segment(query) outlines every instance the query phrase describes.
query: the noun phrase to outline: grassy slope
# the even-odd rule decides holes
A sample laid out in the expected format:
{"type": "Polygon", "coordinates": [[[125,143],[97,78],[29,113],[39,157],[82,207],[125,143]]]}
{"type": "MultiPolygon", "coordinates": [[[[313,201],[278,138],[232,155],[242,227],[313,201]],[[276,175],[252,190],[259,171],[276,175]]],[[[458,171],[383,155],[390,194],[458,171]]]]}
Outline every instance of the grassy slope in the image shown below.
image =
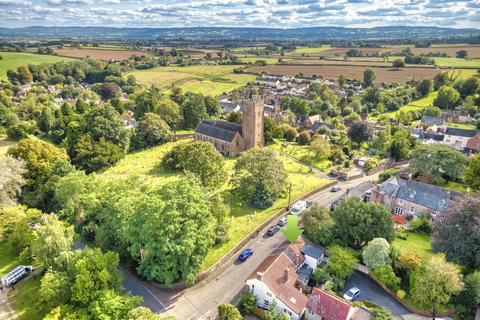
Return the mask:
{"type": "Polygon", "coordinates": [[[406,112],[408,111],[417,110],[421,110],[433,104],[433,102],[437,95],[437,92],[432,92],[427,96],[421,99],[412,102],[399,108],[397,111],[387,113],[385,114],[391,117],[394,117],[399,113],[402,111],[406,112]]]}
{"type": "Polygon", "coordinates": [[[392,244],[399,249],[403,254],[406,250],[410,250],[416,252],[422,256],[426,257],[433,254],[431,244],[431,236],[427,234],[415,233],[411,232],[407,232],[408,235],[407,240],[405,240],[398,238],[395,239],[392,244]]]}
{"type": "Polygon", "coordinates": [[[325,172],[329,172],[332,164],[331,160],[325,159],[315,159],[311,151],[309,151],[308,146],[303,146],[299,145],[295,142],[288,142],[286,147],[281,146],[286,142],[283,140],[276,140],[273,144],[269,145],[269,148],[287,155],[301,161],[318,169],[325,172]]]}
{"type": "MultiPolygon", "coordinates": [[[[223,256],[237,243],[257,227],[261,223],[273,215],[279,210],[287,205],[288,198],[280,198],[271,208],[264,210],[256,210],[244,206],[231,192],[231,186],[226,183],[222,192],[231,209],[231,227],[230,231],[231,241],[211,249],[204,262],[202,269],[204,270],[211,266],[223,256]]],[[[176,144],[170,143],[165,145],[129,155],[115,166],[107,170],[103,173],[103,177],[109,178],[124,177],[135,175],[142,177],[146,182],[152,185],[162,185],[177,180],[180,176],[176,173],[168,172],[158,165],[163,155],[176,144]]],[[[285,168],[289,174],[289,179],[292,183],[292,200],[298,198],[309,191],[313,190],[328,182],[327,181],[316,177],[308,173],[309,169],[292,161],[282,158],[285,168]]],[[[235,158],[228,158],[226,161],[227,170],[230,176],[233,174],[233,169],[235,162],[235,158]]],[[[186,143],[188,141],[183,140],[175,143],[186,143]]]]}
{"type": "Polygon", "coordinates": [[[61,61],[70,61],[76,59],[69,58],[50,55],[43,55],[28,53],[6,52],[0,52],[0,56],[4,57],[0,62],[0,79],[5,79],[7,71],[10,69],[16,70],[18,66],[23,65],[32,64],[53,63],[61,61]]]}
{"type": "Polygon", "coordinates": [[[153,69],[137,71],[130,73],[136,77],[139,83],[147,85],[155,85],[162,88],[169,89],[173,85],[179,86],[185,91],[191,91],[215,96],[227,92],[237,89],[254,80],[256,76],[244,74],[234,74],[233,70],[239,66],[191,66],[187,67],[158,67],[153,69]]]}

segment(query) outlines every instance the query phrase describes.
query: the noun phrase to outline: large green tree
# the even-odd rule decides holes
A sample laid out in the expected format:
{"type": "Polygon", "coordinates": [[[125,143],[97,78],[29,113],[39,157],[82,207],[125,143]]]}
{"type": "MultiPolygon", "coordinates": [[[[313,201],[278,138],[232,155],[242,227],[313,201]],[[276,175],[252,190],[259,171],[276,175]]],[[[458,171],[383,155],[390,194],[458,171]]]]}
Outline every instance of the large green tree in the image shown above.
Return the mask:
{"type": "Polygon", "coordinates": [[[465,179],[468,184],[474,189],[476,190],[480,190],[480,154],[477,154],[469,158],[469,163],[466,169],[465,174],[465,179]]]}
{"type": "Polygon", "coordinates": [[[363,82],[366,87],[369,87],[373,85],[374,81],[376,78],[376,76],[373,70],[369,68],[366,68],[363,74],[363,82]]]}
{"type": "Polygon", "coordinates": [[[151,147],[160,144],[165,143],[173,139],[173,133],[168,125],[159,115],[152,113],[147,113],[139,120],[136,135],[133,139],[133,146],[135,149],[139,149],[151,147]]]}
{"type": "Polygon", "coordinates": [[[326,246],[330,245],[334,238],[334,222],[328,209],[322,206],[313,206],[308,210],[304,213],[303,222],[305,235],[311,240],[321,245],[326,246]]]}
{"type": "Polygon", "coordinates": [[[375,238],[369,242],[363,250],[362,254],[363,260],[365,264],[368,268],[372,269],[383,267],[386,265],[390,265],[392,261],[390,257],[390,244],[385,239],[381,238],[375,238]]]}
{"type": "Polygon", "coordinates": [[[1,183],[0,192],[0,208],[14,205],[17,199],[20,194],[22,188],[25,183],[23,176],[26,172],[24,160],[20,160],[8,156],[0,158],[0,179],[1,183]]]}
{"type": "Polygon", "coordinates": [[[433,145],[420,145],[412,152],[412,161],[410,167],[413,174],[422,176],[428,179],[435,183],[442,183],[446,181],[462,181],[464,177],[465,169],[469,159],[459,151],[448,146],[435,144],[433,145]]]}
{"type": "Polygon", "coordinates": [[[393,222],[391,218],[391,212],[386,206],[373,203],[364,203],[360,198],[352,197],[341,202],[332,213],[333,218],[335,222],[336,235],[341,241],[347,245],[357,249],[364,245],[375,238],[383,238],[388,241],[392,241],[395,235],[393,222]]]}
{"type": "Polygon", "coordinates": [[[442,86],[439,90],[437,96],[433,102],[433,105],[445,110],[451,110],[455,109],[458,105],[460,101],[460,94],[457,90],[452,87],[446,86],[442,86]]]}
{"type": "Polygon", "coordinates": [[[208,118],[207,108],[206,108],[204,99],[202,95],[192,94],[187,96],[186,100],[182,103],[181,107],[184,121],[184,127],[194,129],[200,122],[202,120],[208,118]]]}
{"type": "Polygon", "coordinates": [[[254,148],[245,152],[239,157],[235,166],[235,174],[234,183],[238,192],[242,198],[248,201],[252,206],[262,208],[270,207],[279,196],[284,189],[287,179],[287,174],[282,163],[276,156],[275,152],[266,148],[254,148]]]}

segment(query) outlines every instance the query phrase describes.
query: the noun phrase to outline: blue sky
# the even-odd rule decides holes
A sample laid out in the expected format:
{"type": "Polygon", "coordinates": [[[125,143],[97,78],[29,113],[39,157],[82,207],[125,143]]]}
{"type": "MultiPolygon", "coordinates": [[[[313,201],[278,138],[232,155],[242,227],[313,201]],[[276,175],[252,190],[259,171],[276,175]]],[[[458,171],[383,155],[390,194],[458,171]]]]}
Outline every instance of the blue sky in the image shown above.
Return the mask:
{"type": "Polygon", "coordinates": [[[480,28],[480,0],[463,1],[459,0],[192,0],[188,1],[146,0],[0,0],[0,18],[4,27],[17,27],[38,25],[47,26],[105,26],[128,27],[187,27],[210,26],[245,27],[277,27],[282,28],[324,26],[362,27],[405,25],[437,26],[458,28],[463,27],[480,28]]]}

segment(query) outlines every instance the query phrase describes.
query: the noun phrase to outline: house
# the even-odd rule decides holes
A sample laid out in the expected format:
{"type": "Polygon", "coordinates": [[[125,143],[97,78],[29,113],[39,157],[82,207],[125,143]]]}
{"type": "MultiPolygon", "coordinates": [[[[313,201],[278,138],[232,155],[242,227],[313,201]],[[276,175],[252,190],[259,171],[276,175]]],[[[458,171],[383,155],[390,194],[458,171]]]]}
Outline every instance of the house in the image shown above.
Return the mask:
{"type": "Polygon", "coordinates": [[[288,314],[292,320],[298,320],[303,317],[308,298],[296,287],[299,282],[299,276],[297,272],[303,265],[303,261],[299,249],[304,241],[300,240],[293,244],[284,243],[262,262],[251,274],[247,279],[246,284],[251,292],[257,297],[257,306],[261,309],[267,310],[271,304],[275,304],[277,310],[288,314]]]}
{"type": "Polygon", "coordinates": [[[453,111],[447,111],[449,112],[444,112],[443,111],[442,116],[447,122],[462,123],[466,123],[464,124],[472,123],[474,122],[474,118],[467,114],[463,114],[459,112],[453,111]]]}
{"type": "Polygon", "coordinates": [[[407,180],[397,177],[393,177],[375,187],[372,193],[372,202],[383,204],[391,208],[392,212],[396,215],[417,216],[424,214],[434,217],[437,213],[445,211],[451,204],[459,200],[463,196],[459,193],[439,187],[412,180],[407,180]]]}
{"type": "Polygon", "coordinates": [[[227,100],[221,100],[220,103],[220,105],[222,109],[224,114],[226,114],[232,112],[240,112],[242,109],[240,104],[238,103],[231,102],[227,100]]]}
{"type": "Polygon", "coordinates": [[[316,133],[320,127],[324,126],[332,130],[333,129],[336,127],[332,124],[324,122],[320,120],[316,120],[313,124],[311,128],[310,128],[307,130],[311,133],[316,133]]]}
{"type": "Polygon", "coordinates": [[[250,97],[242,101],[243,109],[242,125],[226,121],[216,120],[204,120],[199,123],[195,130],[195,140],[210,142],[221,153],[225,155],[232,156],[237,155],[244,151],[254,147],[262,147],[264,144],[263,130],[264,114],[264,105],[262,100],[256,97],[250,97]]]}
{"type": "Polygon", "coordinates": [[[470,153],[473,153],[480,152],[480,132],[476,132],[478,133],[473,137],[467,141],[466,147],[466,151],[470,153]]]}
{"type": "Polygon", "coordinates": [[[302,253],[304,259],[303,262],[305,266],[309,269],[310,273],[314,273],[319,265],[321,264],[325,257],[325,253],[322,249],[317,246],[309,245],[310,244],[306,244],[301,248],[300,252],[302,253]]]}
{"type": "Polygon", "coordinates": [[[444,144],[446,144],[460,150],[464,150],[467,146],[467,141],[476,136],[480,131],[476,130],[461,129],[459,128],[447,127],[445,134],[444,144]]]}
{"type": "Polygon", "coordinates": [[[260,85],[272,87],[279,89],[283,88],[285,87],[279,79],[266,78],[262,77],[257,77],[255,82],[256,82],[257,85],[260,85]]]}
{"type": "Polygon", "coordinates": [[[445,119],[440,117],[433,117],[424,115],[421,120],[420,122],[420,126],[425,129],[432,126],[440,126],[445,124],[445,119]]]}
{"type": "Polygon", "coordinates": [[[306,307],[306,320],[351,320],[356,310],[356,309],[344,300],[334,295],[315,287],[312,291],[306,307]]]}
{"type": "Polygon", "coordinates": [[[309,116],[305,117],[302,122],[302,125],[307,129],[311,129],[316,121],[321,121],[321,117],[318,113],[317,115],[309,116]]]}

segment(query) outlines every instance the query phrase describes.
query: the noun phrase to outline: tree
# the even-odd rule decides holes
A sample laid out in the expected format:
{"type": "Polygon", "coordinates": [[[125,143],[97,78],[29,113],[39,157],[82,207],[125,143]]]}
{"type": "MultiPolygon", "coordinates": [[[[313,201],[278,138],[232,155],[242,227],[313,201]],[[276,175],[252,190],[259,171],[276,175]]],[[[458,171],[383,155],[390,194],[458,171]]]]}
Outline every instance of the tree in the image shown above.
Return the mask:
{"type": "Polygon", "coordinates": [[[26,172],[25,166],[25,162],[22,160],[18,160],[11,157],[8,156],[0,158],[0,160],[0,208],[5,207],[13,206],[16,202],[18,196],[20,195],[22,187],[26,184],[25,180],[23,176],[26,172]]]}
{"type": "Polygon", "coordinates": [[[284,138],[288,141],[293,141],[295,140],[298,133],[296,129],[288,125],[282,125],[282,129],[284,138]]]}
{"type": "Polygon", "coordinates": [[[69,303],[69,299],[71,295],[70,281],[68,276],[66,272],[60,271],[54,271],[50,269],[46,272],[41,281],[39,292],[39,297],[42,302],[50,309],[61,305],[69,303]]]}
{"type": "Polygon", "coordinates": [[[465,50],[460,50],[456,52],[456,58],[465,59],[468,57],[468,52],[465,50]]]}
{"type": "Polygon", "coordinates": [[[245,152],[239,157],[235,166],[235,178],[233,182],[242,198],[246,200],[255,207],[264,208],[270,207],[273,203],[280,195],[283,190],[287,180],[287,174],[281,161],[277,159],[274,151],[266,148],[262,149],[254,148],[245,152]],[[262,199],[265,201],[260,201],[262,199]]]}
{"type": "Polygon", "coordinates": [[[448,303],[453,295],[459,294],[462,290],[464,286],[462,280],[462,276],[459,269],[456,265],[446,261],[444,255],[432,255],[424,265],[420,267],[419,272],[415,278],[410,292],[411,298],[415,303],[424,308],[434,308],[438,309],[439,306],[448,303]]]}
{"type": "Polygon", "coordinates": [[[476,77],[471,77],[463,81],[459,81],[459,82],[455,84],[455,87],[458,91],[464,100],[467,96],[474,95],[479,92],[480,88],[480,80],[476,77]]]}
{"type": "Polygon", "coordinates": [[[215,98],[211,96],[205,96],[204,99],[206,110],[210,118],[218,118],[222,113],[222,109],[218,100],[215,98]]]}
{"type": "Polygon", "coordinates": [[[22,65],[17,68],[17,77],[20,83],[23,84],[31,83],[33,80],[33,76],[29,69],[26,65],[22,65]]]}
{"type": "Polygon", "coordinates": [[[363,121],[356,121],[351,124],[351,125],[349,129],[348,134],[351,140],[358,143],[369,141],[373,135],[373,129],[369,122],[363,121]]]}
{"type": "Polygon", "coordinates": [[[330,157],[332,152],[331,146],[330,143],[321,137],[318,136],[314,136],[310,143],[309,148],[310,151],[314,153],[316,159],[325,159],[330,157]]]}
{"type": "Polygon", "coordinates": [[[393,320],[393,317],[390,311],[380,307],[374,309],[374,320],[393,320]]]}
{"type": "Polygon", "coordinates": [[[279,126],[277,125],[272,117],[266,117],[264,120],[264,135],[265,143],[268,144],[272,143],[274,138],[278,139],[283,137],[283,133],[279,126]]]}
{"type": "Polygon", "coordinates": [[[314,242],[319,244],[323,246],[327,246],[331,244],[334,239],[334,222],[330,214],[330,211],[324,207],[320,206],[313,206],[308,210],[304,213],[303,222],[305,235],[314,242]]]}
{"type": "Polygon", "coordinates": [[[384,265],[384,266],[374,269],[372,273],[378,280],[386,285],[393,291],[395,292],[400,289],[400,285],[401,279],[395,275],[395,274],[391,265],[384,265]]]}
{"type": "Polygon", "coordinates": [[[432,91],[433,87],[433,81],[429,79],[425,79],[421,81],[420,82],[417,87],[417,92],[421,95],[419,96],[424,97],[426,96],[432,91]]]}
{"type": "Polygon", "coordinates": [[[160,101],[154,111],[167,123],[170,128],[177,128],[180,124],[182,120],[182,117],[179,105],[173,101],[168,99],[165,99],[160,101]]]}
{"type": "Polygon", "coordinates": [[[225,178],[226,174],[224,166],[225,164],[223,156],[218,152],[212,144],[202,141],[195,141],[184,146],[178,156],[178,160],[179,160],[177,168],[193,173],[197,177],[199,178],[203,186],[211,189],[220,187],[225,178]]]}
{"type": "Polygon", "coordinates": [[[397,161],[408,159],[410,156],[411,151],[414,147],[416,143],[415,138],[411,136],[409,132],[403,129],[395,132],[392,138],[392,141],[390,147],[390,153],[392,158],[397,161]]]}
{"type": "Polygon", "coordinates": [[[299,145],[305,145],[309,144],[310,140],[310,134],[306,131],[302,131],[298,136],[296,140],[299,145]]]}
{"type": "Polygon", "coordinates": [[[88,134],[87,134],[80,137],[74,147],[75,155],[73,159],[73,163],[82,169],[89,173],[94,172],[113,165],[123,158],[125,154],[120,147],[107,140],[106,142],[105,138],[101,137],[98,142],[93,141],[92,137],[88,134]]]}
{"type": "Polygon", "coordinates": [[[363,260],[366,266],[371,270],[389,265],[393,262],[390,257],[390,247],[389,242],[382,238],[375,238],[371,240],[363,250],[362,254],[363,260]]]}
{"type": "Polygon", "coordinates": [[[138,123],[137,131],[137,135],[134,140],[134,145],[136,149],[146,148],[165,143],[172,140],[174,135],[167,123],[158,115],[153,113],[145,113],[138,123]]]}
{"type": "Polygon", "coordinates": [[[392,62],[392,66],[397,69],[405,67],[405,63],[403,59],[396,59],[392,62]]]}
{"type": "Polygon", "coordinates": [[[448,86],[442,86],[439,90],[437,96],[433,102],[433,105],[445,110],[454,110],[457,106],[460,101],[460,94],[457,90],[452,87],[448,86]]]}
{"type": "Polygon", "coordinates": [[[218,314],[219,320],[242,320],[243,318],[239,311],[234,305],[228,304],[222,304],[218,306],[218,314]]]}
{"type": "Polygon", "coordinates": [[[476,154],[470,158],[469,163],[466,169],[465,173],[466,181],[472,188],[476,190],[480,190],[480,154],[476,154]]]}
{"type": "Polygon", "coordinates": [[[116,97],[120,94],[121,90],[119,86],[115,83],[111,82],[106,82],[101,85],[99,89],[99,93],[103,100],[108,100],[112,99],[116,97]]]}
{"type": "Polygon", "coordinates": [[[117,253],[111,252],[102,253],[99,248],[92,249],[88,248],[83,251],[81,257],[75,262],[75,278],[71,287],[72,297],[72,301],[86,305],[102,298],[103,290],[114,290],[118,292],[120,290],[122,278],[117,270],[119,262],[119,257],[117,253]]]}
{"type": "Polygon", "coordinates": [[[458,202],[454,205],[449,206],[447,210],[441,213],[436,216],[433,224],[432,245],[434,251],[445,253],[448,259],[455,262],[461,263],[466,266],[472,268],[476,268],[480,267],[480,236],[477,231],[480,227],[480,202],[473,200],[465,200],[467,201],[458,202]]]}
{"type": "Polygon", "coordinates": [[[446,70],[445,72],[438,73],[434,78],[434,90],[438,90],[443,86],[448,86],[452,84],[449,74],[446,70]]]}
{"type": "Polygon", "coordinates": [[[212,201],[212,211],[214,214],[216,219],[215,238],[215,244],[220,244],[228,242],[230,238],[229,233],[230,224],[229,220],[230,216],[230,207],[226,204],[224,202],[222,197],[218,195],[214,195],[212,201]]]}
{"type": "Polygon", "coordinates": [[[369,68],[367,68],[363,73],[363,82],[366,87],[370,87],[373,85],[374,81],[376,78],[376,76],[373,70],[369,68]]]}
{"type": "MultiPolygon", "coordinates": [[[[146,90],[142,92],[138,93],[135,99],[134,113],[136,118],[139,119],[146,113],[150,112],[154,113],[159,112],[160,117],[164,111],[168,114],[171,112],[166,110],[168,110],[175,107],[171,105],[167,105],[161,106],[161,105],[164,100],[162,100],[162,94],[159,88],[152,86],[146,90]]],[[[162,118],[168,123],[170,122],[166,118],[162,118]]]]}
{"type": "Polygon", "coordinates": [[[373,203],[364,203],[360,198],[352,197],[341,202],[333,212],[332,216],[335,222],[336,234],[345,244],[354,248],[360,248],[366,243],[376,238],[383,238],[391,242],[394,238],[394,228],[390,210],[385,206],[373,203]]]}
{"type": "Polygon", "coordinates": [[[270,304],[267,311],[266,311],[264,320],[289,320],[291,319],[289,315],[287,313],[277,310],[277,306],[275,300],[274,302],[270,304]]]}
{"type": "Polygon", "coordinates": [[[199,124],[201,120],[206,119],[208,115],[204,100],[202,95],[193,94],[188,96],[186,100],[182,103],[181,107],[184,121],[184,126],[187,128],[195,128],[199,124]]]}
{"type": "Polygon", "coordinates": [[[466,165],[469,163],[467,157],[459,151],[451,147],[443,145],[420,145],[412,152],[412,161],[410,167],[413,174],[428,177],[435,183],[442,183],[445,181],[462,181],[464,176],[466,165]]]}
{"type": "Polygon", "coordinates": [[[405,271],[408,273],[413,271],[420,267],[422,263],[422,256],[416,252],[411,250],[408,250],[403,253],[402,254],[395,263],[396,267],[405,271]]]}
{"type": "Polygon", "coordinates": [[[346,248],[336,245],[335,245],[328,248],[329,258],[326,267],[328,271],[332,276],[336,277],[342,281],[349,277],[353,272],[355,268],[358,263],[358,260],[354,251],[348,248],[346,248]]]}
{"type": "Polygon", "coordinates": [[[155,280],[169,285],[178,280],[182,279],[190,283],[194,281],[208,251],[215,241],[215,220],[211,209],[211,205],[205,193],[199,185],[191,180],[182,179],[166,185],[150,193],[133,194],[128,200],[134,213],[121,235],[126,244],[131,257],[138,262],[137,272],[148,280],[155,280]],[[161,229],[157,226],[169,226],[161,229]]]}
{"type": "Polygon", "coordinates": [[[55,270],[63,270],[65,267],[68,260],[68,256],[73,244],[74,231],[72,226],[69,226],[65,223],[59,220],[56,214],[52,214],[48,215],[44,215],[36,226],[35,238],[33,244],[32,251],[37,262],[44,267],[47,268],[51,267],[55,270]]]}
{"type": "Polygon", "coordinates": [[[468,306],[473,307],[477,307],[480,303],[480,270],[477,270],[465,276],[464,284],[465,282],[465,287],[461,294],[461,301],[468,306]]]}
{"type": "Polygon", "coordinates": [[[257,305],[257,298],[254,294],[249,292],[242,295],[238,303],[238,308],[241,314],[243,315],[247,315],[252,313],[256,307],[257,305]]]}
{"type": "Polygon", "coordinates": [[[378,135],[376,139],[372,142],[372,146],[378,153],[382,155],[389,154],[392,141],[391,127],[387,124],[383,129],[378,132],[378,135]]]}
{"type": "Polygon", "coordinates": [[[141,306],[136,308],[135,308],[130,311],[129,312],[127,316],[127,320],[175,320],[175,318],[173,317],[161,317],[158,315],[154,313],[149,309],[145,307],[141,306]]]}
{"type": "Polygon", "coordinates": [[[425,116],[436,117],[441,117],[442,115],[442,111],[440,108],[433,106],[429,106],[424,110],[424,114],[425,116]]]}
{"type": "Polygon", "coordinates": [[[113,290],[102,290],[99,295],[97,299],[93,301],[89,307],[91,315],[95,319],[125,319],[129,313],[138,303],[142,301],[142,297],[135,297],[128,294],[120,294],[113,290]]]}

